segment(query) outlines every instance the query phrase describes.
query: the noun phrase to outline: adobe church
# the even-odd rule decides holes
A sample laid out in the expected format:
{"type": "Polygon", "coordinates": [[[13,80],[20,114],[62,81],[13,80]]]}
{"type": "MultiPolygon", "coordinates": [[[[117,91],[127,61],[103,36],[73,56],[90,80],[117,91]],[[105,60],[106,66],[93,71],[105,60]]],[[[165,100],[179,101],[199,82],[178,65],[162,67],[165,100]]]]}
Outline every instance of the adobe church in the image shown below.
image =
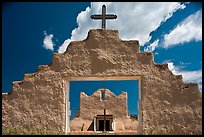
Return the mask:
{"type": "Polygon", "coordinates": [[[98,131],[111,131],[115,132],[120,131],[137,131],[138,120],[131,118],[130,117],[128,110],[127,92],[123,92],[119,95],[117,96],[109,90],[107,89],[99,89],[96,91],[90,96],[87,95],[83,92],[80,93],[80,107],[79,111],[77,115],[70,123],[70,127],[71,131],[93,131],[97,132],[98,131]]]}
{"type": "Polygon", "coordinates": [[[72,41],[68,46],[64,54],[54,53],[51,64],[45,65],[40,65],[34,73],[24,75],[24,79],[20,81],[14,81],[12,85],[12,91],[8,94],[2,94],[2,129],[11,128],[16,128],[22,130],[41,130],[62,131],[67,135],[73,130],[80,131],[91,130],[95,131],[104,129],[107,130],[133,130],[136,128],[138,134],[142,134],[146,135],[153,134],[202,134],[202,94],[198,89],[198,83],[183,82],[182,75],[174,75],[168,68],[168,64],[158,64],[154,62],[154,57],[152,52],[140,52],[139,40],[131,40],[127,41],[121,40],[117,30],[109,30],[105,29],[105,20],[115,18],[116,16],[106,15],[105,10],[105,6],[103,6],[103,14],[92,16],[93,19],[102,19],[102,29],[98,29],[90,30],[86,39],[81,41],[72,41]],[[133,126],[128,128],[127,123],[132,123],[128,118],[126,92],[118,96],[114,96],[111,91],[105,90],[105,100],[101,101],[104,108],[95,110],[92,108],[99,107],[95,100],[92,105],[91,99],[101,100],[101,90],[96,91],[92,96],[88,96],[84,93],[81,93],[80,112],[79,116],[70,122],[70,94],[75,94],[75,92],[70,90],[70,80],[80,80],[121,79],[126,80],[133,79],[139,81],[139,99],[138,122],[133,122],[133,126]],[[113,96],[114,104],[107,105],[106,102],[109,102],[109,96],[113,96]],[[121,111],[115,107],[119,102],[121,111]],[[102,122],[105,118],[108,122],[102,122]]]}

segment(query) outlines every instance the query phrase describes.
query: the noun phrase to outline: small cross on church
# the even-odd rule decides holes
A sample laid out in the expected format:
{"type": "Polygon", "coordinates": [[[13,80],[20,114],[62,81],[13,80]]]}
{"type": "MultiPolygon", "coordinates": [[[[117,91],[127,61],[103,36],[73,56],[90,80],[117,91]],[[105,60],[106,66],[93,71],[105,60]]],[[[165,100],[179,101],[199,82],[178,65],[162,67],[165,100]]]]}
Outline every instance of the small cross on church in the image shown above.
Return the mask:
{"type": "Polygon", "coordinates": [[[106,14],[106,7],[104,4],[102,7],[102,15],[94,14],[96,15],[91,15],[91,19],[102,19],[102,29],[105,29],[106,27],[106,19],[115,19],[118,17],[116,15],[112,14],[106,14]]]}

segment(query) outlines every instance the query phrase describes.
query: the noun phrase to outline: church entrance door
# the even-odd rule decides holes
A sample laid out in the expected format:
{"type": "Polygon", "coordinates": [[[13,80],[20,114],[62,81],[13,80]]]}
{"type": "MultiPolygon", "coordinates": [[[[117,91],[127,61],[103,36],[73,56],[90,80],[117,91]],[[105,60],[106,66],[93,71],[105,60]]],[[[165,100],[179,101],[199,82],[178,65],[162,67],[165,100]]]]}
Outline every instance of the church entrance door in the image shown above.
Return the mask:
{"type": "MultiPolygon", "coordinates": [[[[95,131],[104,131],[104,115],[98,115],[96,116],[94,122],[95,120],[94,126],[95,124],[95,128],[93,128],[97,130],[95,131]]],[[[105,130],[108,131],[113,131],[113,115],[106,115],[106,119],[105,122],[106,120],[105,127],[106,125],[105,130]]]]}
{"type": "Polygon", "coordinates": [[[106,120],[106,131],[110,131],[110,120],[106,120]]]}
{"type": "Polygon", "coordinates": [[[104,120],[99,120],[99,131],[103,131],[104,129],[104,120]]]}
{"type": "MultiPolygon", "coordinates": [[[[104,120],[99,120],[99,131],[104,131],[104,120]]],[[[106,129],[105,127],[106,131],[110,131],[111,130],[110,127],[110,120],[106,120],[106,129]]]]}

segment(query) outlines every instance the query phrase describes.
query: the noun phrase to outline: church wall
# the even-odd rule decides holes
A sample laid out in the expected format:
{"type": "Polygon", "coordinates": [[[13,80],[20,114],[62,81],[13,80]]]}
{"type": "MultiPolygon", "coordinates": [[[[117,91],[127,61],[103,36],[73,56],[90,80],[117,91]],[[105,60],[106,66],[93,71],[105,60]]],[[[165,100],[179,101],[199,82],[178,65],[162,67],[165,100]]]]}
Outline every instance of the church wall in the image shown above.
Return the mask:
{"type": "MultiPolygon", "coordinates": [[[[97,77],[120,76],[141,76],[141,89],[142,125],[140,126],[139,134],[202,134],[202,95],[198,90],[198,85],[195,83],[184,83],[181,76],[175,76],[168,68],[167,64],[158,64],[154,63],[154,58],[152,53],[144,53],[139,51],[139,43],[131,44],[131,41],[127,42],[122,41],[119,37],[118,31],[112,30],[90,30],[86,39],[78,42],[71,42],[64,54],[55,53],[51,64],[39,67],[38,76],[30,78],[30,82],[23,81],[24,84],[14,84],[12,92],[10,95],[3,95],[2,105],[2,128],[11,125],[11,122],[9,109],[12,108],[15,110],[15,117],[21,119],[22,122],[16,122],[17,125],[21,125],[25,130],[29,123],[24,124],[25,121],[37,120],[36,124],[30,126],[33,128],[38,128],[38,126],[43,129],[58,129],[63,130],[65,125],[64,111],[65,105],[63,102],[65,96],[63,86],[64,81],[69,81],[70,77],[75,77],[79,76],[86,77],[97,77]],[[51,102],[52,98],[56,105],[56,102],[61,102],[56,109],[55,105],[50,105],[51,108],[47,108],[51,102]],[[56,118],[56,128],[54,124],[48,124],[51,118],[56,118]],[[40,125],[38,120],[41,115],[43,122],[40,125]],[[34,103],[37,103],[39,107],[35,107],[34,103]],[[26,106],[22,109],[18,106],[26,106]],[[53,111],[54,108],[59,111],[53,111]],[[47,117],[43,115],[46,112],[47,117]],[[43,103],[38,102],[40,99],[43,103]],[[30,117],[34,117],[34,119],[30,119],[30,117]],[[26,109],[28,112],[24,113],[26,109]],[[59,96],[56,99],[55,96],[59,96]]],[[[75,94],[72,90],[69,94],[75,94]]]]}
{"type": "Polygon", "coordinates": [[[11,93],[7,95],[2,95],[2,128],[9,128],[14,127],[21,130],[43,130],[60,131],[64,131],[65,129],[65,91],[64,93],[65,87],[65,82],[63,81],[54,80],[57,75],[47,74],[34,73],[32,74],[26,74],[23,81],[17,82],[13,82],[13,88],[11,93]]]}
{"type": "Polygon", "coordinates": [[[106,100],[102,101],[100,98],[100,95],[101,91],[99,90],[95,92],[94,93],[94,94],[90,96],[88,96],[83,92],[81,92],[80,101],[80,117],[84,119],[86,119],[93,120],[94,116],[99,115],[103,115],[104,113],[103,107],[105,106],[107,115],[112,115],[117,118],[118,117],[126,117],[128,116],[127,99],[127,93],[125,92],[122,93],[118,96],[115,95],[108,91],[105,92],[106,100]]]}

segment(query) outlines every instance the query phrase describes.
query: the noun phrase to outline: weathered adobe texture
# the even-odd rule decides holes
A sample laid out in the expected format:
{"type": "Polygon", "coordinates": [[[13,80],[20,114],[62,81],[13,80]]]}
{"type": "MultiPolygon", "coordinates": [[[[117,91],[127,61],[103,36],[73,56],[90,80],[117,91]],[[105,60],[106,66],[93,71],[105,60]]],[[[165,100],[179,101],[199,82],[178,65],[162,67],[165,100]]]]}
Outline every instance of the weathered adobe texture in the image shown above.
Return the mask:
{"type": "MultiPolygon", "coordinates": [[[[61,54],[57,53],[53,54],[52,64],[39,66],[37,72],[30,74],[25,74],[24,79],[20,82],[13,82],[12,94],[8,95],[3,95],[2,105],[2,127],[4,128],[12,125],[12,121],[11,110],[13,110],[14,118],[14,126],[17,126],[23,129],[34,129],[65,130],[65,82],[69,80],[71,77],[84,76],[94,76],[98,77],[103,76],[141,76],[142,124],[141,126],[142,130],[142,134],[202,134],[202,95],[198,88],[198,84],[194,83],[184,83],[181,75],[173,75],[169,69],[167,64],[158,64],[154,63],[153,54],[150,52],[139,52],[139,41],[124,41],[120,39],[117,30],[106,30],[99,29],[97,30],[90,30],[86,39],[82,41],[75,41],[70,43],[65,53],[61,54]]],[[[74,95],[74,90],[69,93],[74,95]]]]}
{"type": "Polygon", "coordinates": [[[105,88],[105,96],[106,100],[101,100],[100,96],[101,92],[101,89],[99,89],[90,96],[88,96],[83,92],[80,93],[80,107],[79,116],[75,117],[71,122],[70,125],[71,131],[81,131],[81,129],[84,131],[93,131],[93,120],[95,116],[100,115],[104,115],[104,111],[103,109],[105,106],[106,110],[106,114],[109,115],[113,115],[115,127],[114,131],[137,131],[137,124],[138,124],[137,120],[130,119],[128,112],[127,96],[127,92],[123,92],[119,95],[117,96],[109,90],[105,88]]]}

